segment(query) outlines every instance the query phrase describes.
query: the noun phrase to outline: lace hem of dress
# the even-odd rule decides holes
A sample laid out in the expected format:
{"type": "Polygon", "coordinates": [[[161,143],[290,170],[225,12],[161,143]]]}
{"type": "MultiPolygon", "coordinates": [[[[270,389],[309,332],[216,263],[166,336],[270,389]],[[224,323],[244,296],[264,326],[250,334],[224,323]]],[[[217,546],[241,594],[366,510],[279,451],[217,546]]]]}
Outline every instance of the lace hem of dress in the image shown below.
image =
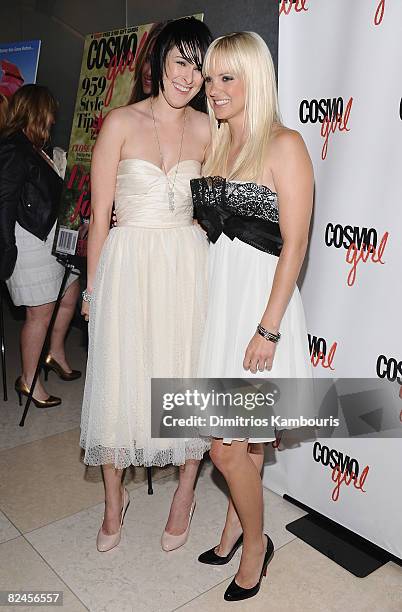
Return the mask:
{"type": "Polygon", "coordinates": [[[82,438],[79,445],[85,449],[84,464],[93,466],[109,464],[113,464],[116,469],[125,469],[131,465],[149,467],[153,466],[162,467],[168,465],[183,465],[188,459],[198,460],[202,460],[204,455],[210,448],[210,441],[208,438],[204,439],[196,439],[186,440],[184,445],[180,447],[160,449],[154,448],[139,449],[134,446],[131,448],[110,448],[100,445],[96,445],[86,448],[85,442],[82,438]]]}

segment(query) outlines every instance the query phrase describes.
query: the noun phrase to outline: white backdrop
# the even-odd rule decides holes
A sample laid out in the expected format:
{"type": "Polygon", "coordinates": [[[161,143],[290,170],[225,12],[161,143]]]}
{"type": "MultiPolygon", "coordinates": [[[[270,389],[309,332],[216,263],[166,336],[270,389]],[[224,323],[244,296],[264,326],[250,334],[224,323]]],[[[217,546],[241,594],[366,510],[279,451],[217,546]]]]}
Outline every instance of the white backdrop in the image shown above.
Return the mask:
{"type": "MultiPolygon", "coordinates": [[[[279,58],[279,96],[284,123],[303,135],[314,164],[316,190],[314,215],[309,253],[301,279],[315,377],[385,377],[396,396],[402,377],[402,287],[401,276],[402,254],[402,111],[401,103],[402,29],[402,1],[394,0],[298,0],[280,3],[279,58]],[[375,252],[361,251],[361,242],[375,246],[375,252]],[[360,258],[354,269],[352,261],[360,258]]],[[[402,439],[332,439],[318,442],[329,449],[320,450],[311,443],[302,443],[298,448],[276,451],[273,463],[265,467],[264,484],[281,494],[285,492],[396,555],[402,558],[402,439]],[[336,474],[326,462],[329,450],[340,452],[358,461],[360,473],[356,483],[341,483],[337,500],[332,498],[336,474]]]]}

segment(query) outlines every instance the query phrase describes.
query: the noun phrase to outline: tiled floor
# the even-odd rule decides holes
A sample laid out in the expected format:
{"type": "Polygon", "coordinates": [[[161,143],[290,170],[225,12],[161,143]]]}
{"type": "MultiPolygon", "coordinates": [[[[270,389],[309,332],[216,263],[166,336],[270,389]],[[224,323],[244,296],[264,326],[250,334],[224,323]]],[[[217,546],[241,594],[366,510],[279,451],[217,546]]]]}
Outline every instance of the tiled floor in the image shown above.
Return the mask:
{"type": "MultiPolygon", "coordinates": [[[[64,594],[64,606],[45,608],[52,610],[107,612],[167,612],[175,610],[205,612],[234,609],[255,612],[276,608],[288,612],[402,612],[402,567],[389,563],[365,579],[358,579],[296,538],[285,529],[286,524],[302,515],[301,511],[272,492],[265,490],[266,526],[275,544],[276,553],[259,595],[248,602],[230,604],[223,601],[223,593],[237,566],[238,555],[226,566],[213,568],[199,564],[196,560],[198,554],[216,542],[225,512],[225,494],[209,462],[204,465],[197,487],[197,506],[188,543],[176,552],[164,553],[160,548],[159,540],[175,485],[176,469],[169,467],[155,472],[154,495],[148,496],[144,469],[129,470],[126,479],[132,502],[127,513],[120,547],[102,555],[96,551],[95,540],[103,512],[103,487],[99,468],[85,468],[80,458],[78,427],[83,380],[64,384],[50,374],[48,390],[63,397],[62,407],[48,410],[31,409],[24,428],[18,427],[21,411],[11,386],[18,372],[16,349],[19,323],[7,318],[9,388],[9,402],[0,402],[0,589],[62,590],[64,594]]],[[[79,330],[73,329],[68,340],[73,367],[84,366],[85,354],[79,330]]]]}

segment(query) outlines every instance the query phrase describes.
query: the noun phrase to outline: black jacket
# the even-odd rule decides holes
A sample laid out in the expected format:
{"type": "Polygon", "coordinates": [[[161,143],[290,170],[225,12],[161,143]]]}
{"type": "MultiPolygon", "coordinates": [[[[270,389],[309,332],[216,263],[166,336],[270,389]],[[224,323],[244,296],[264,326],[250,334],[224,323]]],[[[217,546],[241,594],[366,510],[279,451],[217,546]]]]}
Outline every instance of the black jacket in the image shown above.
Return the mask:
{"type": "Polygon", "coordinates": [[[57,216],[63,182],[57,173],[36,150],[28,138],[21,131],[0,140],[0,279],[7,279],[13,272],[17,256],[17,248],[15,242],[15,225],[16,221],[26,230],[42,240],[46,239],[56,220],[57,216]]]}

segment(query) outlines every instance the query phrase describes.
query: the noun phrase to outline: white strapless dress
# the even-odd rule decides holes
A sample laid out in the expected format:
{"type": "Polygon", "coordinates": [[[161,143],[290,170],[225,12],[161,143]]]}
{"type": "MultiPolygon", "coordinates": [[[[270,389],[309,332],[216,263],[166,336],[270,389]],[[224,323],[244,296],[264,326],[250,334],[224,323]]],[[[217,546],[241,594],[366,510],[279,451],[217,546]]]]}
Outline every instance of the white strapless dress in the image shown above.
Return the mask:
{"type": "MultiPolygon", "coordinates": [[[[189,182],[191,178],[200,176],[200,163],[194,160],[183,160],[177,169],[175,188],[175,210],[171,212],[168,206],[168,186],[166,176],[155,164],[139,159],[126,159],[119,162],[115,199],[117,227],[111,230],[105,243],[98,264],[90,309],[88,361],[81,422],[81,445],[85,450],[85,463],[90,465],[113,464],[118,468],[136,465],[183,464],[187,458],[201,459],[209,444],[208,439],[151,439],[151,377],[195,377],[206,309],[208,244],[204,232],[193,224],[193,209],[189,182]]],[[[169,171],[171,183],[176,172],[176,166],[169,171]]]]}

